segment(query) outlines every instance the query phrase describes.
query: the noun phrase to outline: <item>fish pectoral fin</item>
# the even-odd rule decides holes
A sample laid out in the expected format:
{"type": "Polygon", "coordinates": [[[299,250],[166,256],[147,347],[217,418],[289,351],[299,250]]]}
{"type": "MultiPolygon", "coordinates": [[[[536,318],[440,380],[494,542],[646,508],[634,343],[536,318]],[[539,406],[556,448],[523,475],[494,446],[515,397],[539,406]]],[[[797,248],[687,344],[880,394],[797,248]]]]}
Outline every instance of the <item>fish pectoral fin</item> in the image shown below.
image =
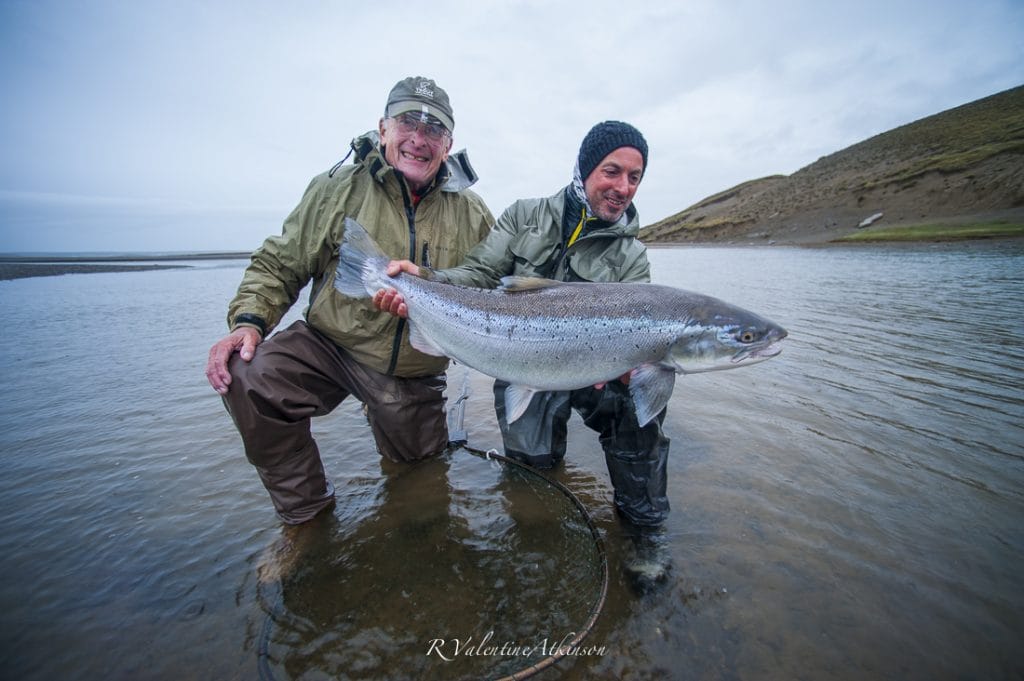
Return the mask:
{"type": "Polygon", "coordinates": [[[448,356],[429,336],[422,332],[419,325],[410,321],[409,327],[410,329],[409,334],[410,344],[417,350],[425,354],[442,357],[448,356]]]}
{"type": "Polygon", "coordinates": [[[516,385],[509,385],[505,391],[505,408],[506,422],[511,423],[517,420],[524,414],[537,390],[532,388],[516,385]]]}
{"type": "Polygon", "coordinates": [[[673,392],[676,374],[674,370],[651,364],[645,364],[638,367],[631,372],[629,388],[635,406],[638,423],[642,427],[646,425],[658,415],[666,406],[673,392]]]}
{"type": "Polygon", "coordinates": [[[530,291],[543,289],[561,285],[563,282],[553,280],[544,278],[534,277],[506,276],[501,278],[501,283],[500,290],[508,292],[530,291]]]}

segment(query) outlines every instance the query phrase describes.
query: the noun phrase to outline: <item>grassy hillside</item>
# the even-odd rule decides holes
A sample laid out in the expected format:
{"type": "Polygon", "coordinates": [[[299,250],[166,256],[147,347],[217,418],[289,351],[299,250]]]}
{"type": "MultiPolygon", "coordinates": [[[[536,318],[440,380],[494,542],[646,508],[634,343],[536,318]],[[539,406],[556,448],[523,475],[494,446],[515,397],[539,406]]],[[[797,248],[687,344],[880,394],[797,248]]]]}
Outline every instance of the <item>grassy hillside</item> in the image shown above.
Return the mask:
{"type": "Polygon", "coordinates": [[[773,176],[750,181],[710,197],[640,232],[647,242],[694,242],[819,243],[849,236],[888,238],[881,231],[931,225],[936,239],[955,226],[972,224],[974,238],[985,232],[977,227],[997,222],[1002,236],[1024,227],[1024,85],[920,120],[871,138],[823,158],[789,176],[773,176]]]}

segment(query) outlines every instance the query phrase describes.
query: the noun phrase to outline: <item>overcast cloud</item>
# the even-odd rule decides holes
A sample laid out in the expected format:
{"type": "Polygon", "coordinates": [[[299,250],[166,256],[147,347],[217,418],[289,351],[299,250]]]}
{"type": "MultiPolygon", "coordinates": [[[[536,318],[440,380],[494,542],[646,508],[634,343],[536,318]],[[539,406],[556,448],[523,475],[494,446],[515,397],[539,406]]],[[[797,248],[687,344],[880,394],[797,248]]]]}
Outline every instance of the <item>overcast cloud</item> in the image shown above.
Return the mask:
{"type": "Polygon", "coordinates": [[[279,228],[312,177],[345,156],[350,139],[375,127],[391,85],[408,74],[432,77],[449,92],[456,116],[455,149],[466,147],[481,180],[475,187],[496,215],[516,198],[548,195],[568,182],[581,139],[596,121],[627,120],[642,130],[650,145],[650,167],[635,200],[644,224],[650,224],[719,191],[756,177],[793,172],[821,157],[886,130],[1024,83],[1024,4],[1017,0],[852,2],[711,0],[559,3],[548,0],[406,3],[290,2],[72,2],[0,0],[0,149],[0,251],[250,250],[279,228]]]}

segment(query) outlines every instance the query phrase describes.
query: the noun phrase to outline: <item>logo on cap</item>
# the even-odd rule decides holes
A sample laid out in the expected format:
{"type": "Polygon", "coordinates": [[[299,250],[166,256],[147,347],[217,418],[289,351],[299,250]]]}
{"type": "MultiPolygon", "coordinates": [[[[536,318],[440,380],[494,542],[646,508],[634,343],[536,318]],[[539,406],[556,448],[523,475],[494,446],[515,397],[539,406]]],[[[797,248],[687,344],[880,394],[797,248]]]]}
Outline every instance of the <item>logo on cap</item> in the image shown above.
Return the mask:
{"type": "Polygon", "coordinates": [[[415,90],[416,95],[424,96],[432,98],[434,97],[434,93],[430,86],[429,81],[422,80],[419,81],[415,90]]]}

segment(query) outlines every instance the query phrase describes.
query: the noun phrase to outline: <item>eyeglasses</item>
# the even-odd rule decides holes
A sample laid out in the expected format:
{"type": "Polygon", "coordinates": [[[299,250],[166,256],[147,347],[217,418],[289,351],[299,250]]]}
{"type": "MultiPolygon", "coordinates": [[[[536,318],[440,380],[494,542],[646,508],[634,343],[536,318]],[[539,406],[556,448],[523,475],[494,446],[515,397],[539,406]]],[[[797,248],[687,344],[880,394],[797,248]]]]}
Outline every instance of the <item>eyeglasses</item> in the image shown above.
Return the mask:
{"type": "Polygon", "coordinates": [[[405,134],[410,134],[420,129],[425,137],[434,142],[439,142],[443,139],[451,135],[447,128],[436,119],[432,117],[429,118],[425,115],[408,112],[393,118],[396,122],[400,131],[405,134]]]}

